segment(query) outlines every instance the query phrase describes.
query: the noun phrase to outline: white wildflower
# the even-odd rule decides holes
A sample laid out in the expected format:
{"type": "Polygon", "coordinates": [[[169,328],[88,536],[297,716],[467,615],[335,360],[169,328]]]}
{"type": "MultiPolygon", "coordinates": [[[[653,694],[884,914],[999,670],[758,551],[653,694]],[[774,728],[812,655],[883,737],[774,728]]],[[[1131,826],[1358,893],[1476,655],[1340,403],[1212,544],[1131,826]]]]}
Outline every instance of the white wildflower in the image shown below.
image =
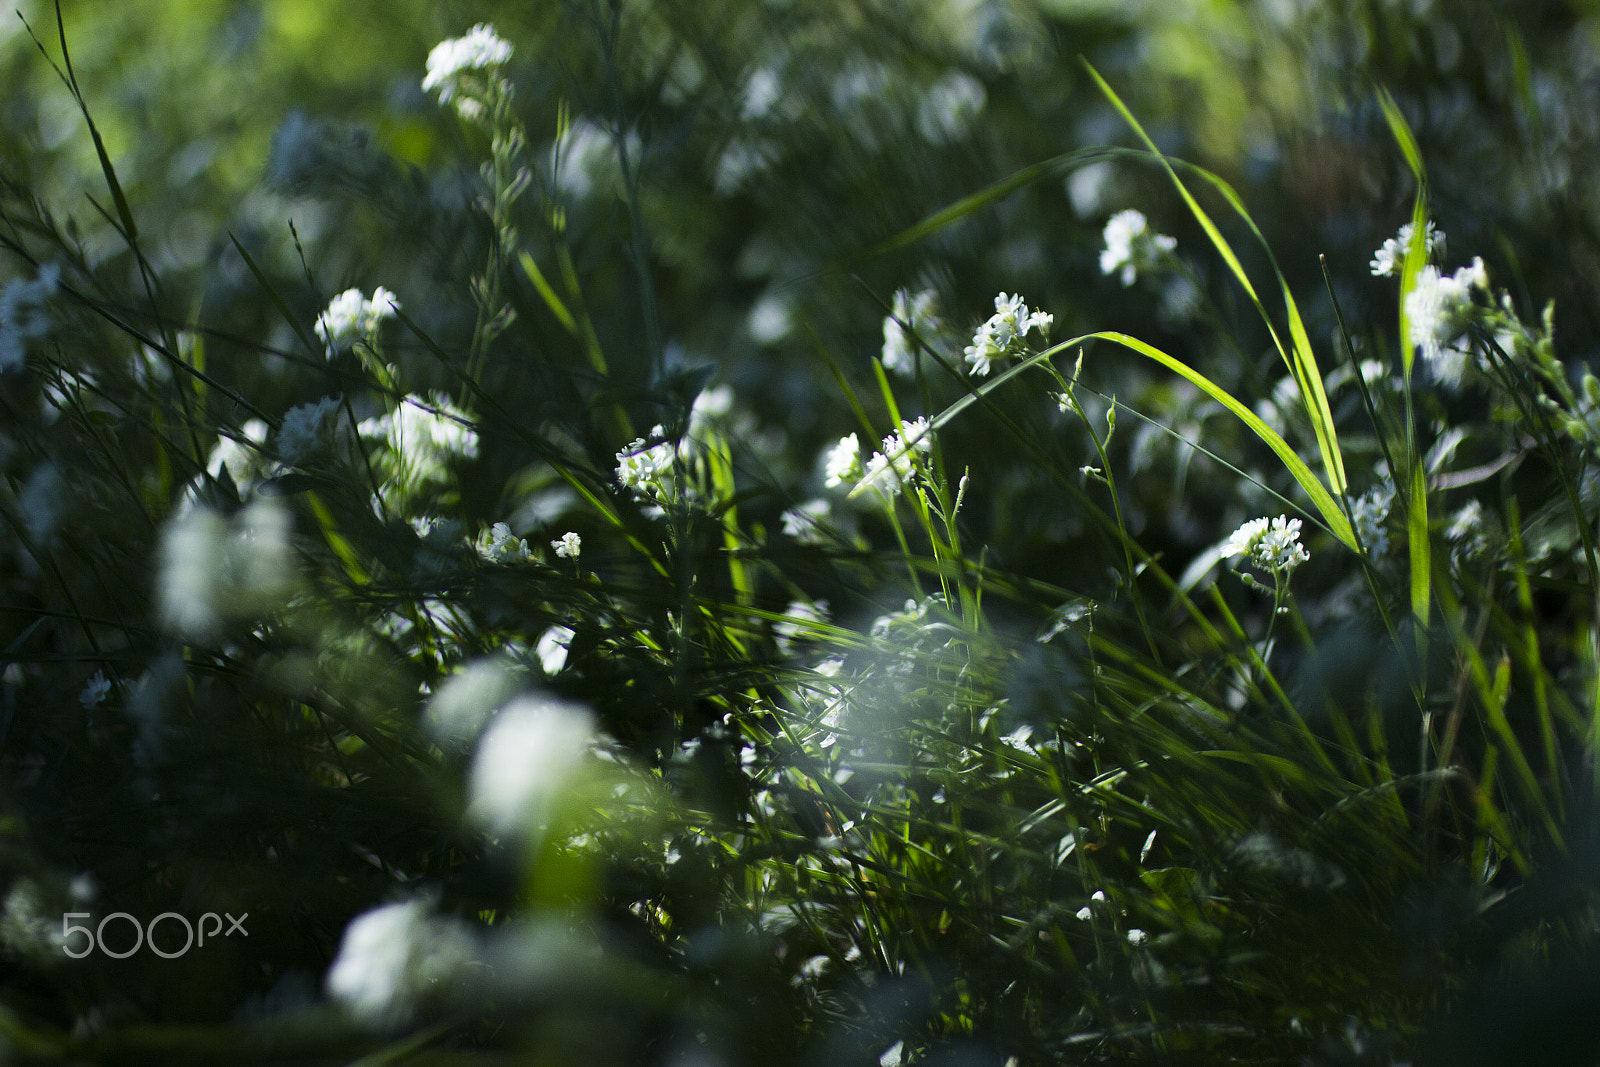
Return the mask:
{"type": "Polygon", "coordinates": [[[315,331],[328,347],[329,357],[361,340],[373,341],[382,322],[393,317],[401,305],[393,293],[380,286],[376,289],[370,299],[364,297],[360,289],[352,288],[334,297],[315,325],[315,331]]]}
{"type": "Polygon", "coordinates": [[[526,540],[515,537],[507,522],[498,522],[493,525],[487,536],[486,542],[480,549],[483,555],[492,562],[505,563],[525,562],[531,558],[531,553],[526,540]]]}
{"type": "MultiPolygon", "coordinates": [[[[1408,222],[1400,227],[1397,237],[1386,239],[1382,247],[1375,251],[1370,267],[1373,276],[1392,276],[1400,274],[1414,233],[1413,224],[1408,222]]],[[[1424,262],[1430,260],[1444,247],[1445,235],[1437,229],[1432,221],[1427,221],[1424,230],[1424,262]]]]}
{"type": "Polygon", "coordinates": [[[565,533],[558,539],[551,542],[557,556],[575,560],[579,558],[581,550],[581,538],[579,534],[570,531],[565,533]]]}
{"type": "Polygon", "coordinates": [[[891,315],[883,320],[883,341],[881,360],[886,370],[908,377],[914,375],[918,352],[913,333],[925,343],[939,328],[940,324],[934,313],[935,294],[929,289],[912,294],[906,289],[900,289],[894,295],[891,315]]]}
{"type": "Polygon", "coordinates": [[[904,424],[904,437],[893,433],[882,440],[882,452],[874,454],[866,464],[861,484],[870,486],[887,499],[899,494],[912,477],[916,469],[915,452],[928,452],[931,447],[930,427],[927,418],[919,418],[904,424]]]}
{"type": "Polygon", "coordinates": [[[773,632],[780,651],[786,656],[792,653],[796,642],[802,639],[815,636],[817,624],[827,623],[828,601],[813,602],[797,600],[789,603],[783,614],[783,619],[773,624],[773,632]]]}
{"type": "Polygon", "coordinates": [[[402,487],[409,490],[428,485],[449,484],[452,463],[478,456],[478,436],[471,420],[463,411],[438,394],[429,394],[426,398],[407,396],[393,412],[380,418],[364,420],[358,428],[362,437],[379,437],[384,440],[388,453],[388,463],[402,487]]]}
{"type": "Polygon", "coordinates": [[[221,433],[207,458],[207,472],[214,478],[220,478],[223,467],[227,467],[230,476],[237,485],[244,486],[264,472],[266,465],[262,452],[270,429],[261,419],[250,419],[241,427],[242,439],[221,433]]]}
{"type": "Polygon", "coordinates": [[[291,587],[294,562],[290,540],[290,516],[273,500],[257,500],[231,520],[205,508],[195,508],[175,518],[163,532],[157,590],[161,615],[168,625],[185,636],[202,638],[214,635],[224,618],[259,615],[280,603],[291,587]]]}
{"type": "Polygon", "coordinates": [[[21,367],[26,357],[28,342],[41,338],[49,332],[50,322],[44,304],[58,289],[60,272],[58,264],[51,263],[42,266],[34,280],[14,279],[0,291],[0,373],[21,367]]]}
{"type": "Polygon", "coordinates": [[[1351,503],[1351,520],[1359,539],[1373,558],[1380,558],[1386,554],[1389,546],[1389,537],[1385,522],[1394,502],[1394,490],[1391,484],[1381,484],[1373,487],[1351,503]]]}
{"type": "Polygon", "coordinates": [[[517,697],[499,713],[482,736],[470,776],[469,816],[492,832],[504,836],[535,836],[541,833],[564,794],[579,775],[595,739],[595,723],[592,714],[584,708],[545,696],[517,697]]]}
{"type": "Polygon", "coordinates": [[[483,658],[468,663],[438,686],[427,706],[423,717],[430,734],[438,741],[456,746],[465,745],[476,739],[493,714],[516,694],[519,688],[517,675],[505,660],[497,658],[483,658]]]}
{"type": "Polygon", "coordinates": [[[315,453],[321,447],[324,431],[329,419],[340,408],[337,397],[329,396],[317,402],[295,406],[284,415],[277,437],[277,450],[280,461],[293,466],[315,453]]]}
{"type": "Polygon", "coordinates": [[[650,438],[659,441],[654,445],[648,445],[646,439],[637,439],[616,455],[618,480],[622,487],[630,489],[637,498],[651,497],[662,499],[669,493],[675,449],[671,442],[659,440],[664,434],[664,428],[659,425],[652,428],[650,438]]]}
{"type": "Polygon", "coordinates": [[[545,631],[536,643],[535,653],[546,676],[552,676],[564,668],[568,654],[570,643],[575,634],[571,628],[564,626],[554,626],[545,631]]]}
{"type": "Polygon", "coordinates": [[[815,499],[783,512],[781,519],[784,534],[804,544],[818,544],[827,540],[820,524],[828,518],[830,507],[827,500],[815,499]]]}
{"type": "Polygon", "coordinates": [[[467,81],[472,72],[501,66],[511,59],[513,46],[499,36],[489,24],[478,24],[462,37],[442,41],[431,50],[426,62],[427,73],[422,82],[424,92],[438,91],[441,103],[450,102],[457,94],[471,88],[467,81]]]}
{"type": "Polygon", "coordinates": [[[832,488],[856,482],[862,475],[861,453],[857,434],[853,433],[842,439],[828,451],[825,461],[825,487],[832,488]]]}
{"type": "Polygon", "coordinates": [[[1465,353],[1458,348],[1473,310],[1472,293],[1474,289],[1488,290],[1488,277],[1481,258],[1476,258],[1471,266],[1462,268],[1447,276],[1431,265],[1423,268],[1406,300],[1406,310],[1409,326],[1408,343],[1420,349],[1422,356],[1428,360],[1436,377],[1446,385],[1456,385],[1465,366],[1465,353]]]}
{"type": "Polygon", "coordinates": [[[1250,520],[1239,527],[1223,546],[1222,557],[1246,556],[1248,560],[1269,573],[1287,575],[1310,558],[1308,552],[1299,542],[1301,520],[1280,516],[1273,519],[1261,518],[1250,520]]]}
{"type": "Polygon", "coordinates": [[[1128,209],[1111,216],[1104,229],[1105,246],[1100,255],[1100,268],[1104,275],[1120,272],[1121,285],[1131,286],[1141,271],[1149,271],[1176,249],[1176,240],[1171,236],[1153,233],[1144,214],[1136,209],[1128,209]]]}
{"type": "Polygon", "coordinates": [[[97,670],[95,674],[89,679],[79,696],[80,704],[86,709],[90,709],[99,705],[109,693],[112,684],[106,677],[103,670],[97,670]]]}
{"type": "Polygon", "coordinates": [[[1053,315],[1040,312],[1031,312],[1020,295],[1011,295],[1001,292],[995,299],[995,314],[980,327],[974,336],[973,343],[964,349],[965,357],[971,368],[971,373],[976,376],[988,375],[993,362],[1014,354],[1024,345],[1025,335],[1036,328],[1044,338],[1053,322],[1053,315]]]}
{"type": "Polygon", "coordinates": [[[1148,936],[1147,932],[1139,928],[1132,928],[1127,931],[1127,939],[1131,945],[1138,946],[1142,945],[1148,940],[1148,936]]]}
{"type": "Polygon", "coordinates": [[[468,926],[455,919],[429,917],[426,901],[414,900],[369,910],[351,921],[345,930],[338,953],[324,981],[328,994],[364,1023],[382,1028],[407,1022],[423,998],[450,990],[451,982],[482,953],[468,926]]]}

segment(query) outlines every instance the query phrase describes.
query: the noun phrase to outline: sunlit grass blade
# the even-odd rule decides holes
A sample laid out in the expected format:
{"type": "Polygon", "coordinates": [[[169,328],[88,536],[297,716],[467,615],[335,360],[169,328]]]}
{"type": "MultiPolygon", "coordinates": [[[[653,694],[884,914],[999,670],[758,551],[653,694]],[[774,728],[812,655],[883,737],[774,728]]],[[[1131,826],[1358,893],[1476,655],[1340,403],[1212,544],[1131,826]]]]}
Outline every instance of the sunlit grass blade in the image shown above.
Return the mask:
{"type": "Polygon", "coordinates": [[[1083,335],[1063,342],[1028,358],[958,399],[932,420],[933,429],[941,428],[985,395],[1024,371],[1062,352],[1092,340],[1105,340],[1133,350],[1182,376],[1222,405],[1267,444],[1300,486],[1320,515],[1325,528],[1353,551],[1358,551],[1354,534],[1348,519],[1334,497],[1288,443],[1247,407],[1203,374],[1172,356],[1130,335],[1113,331],[1103,331],[1083,335]]]}
{"type": "MultiPolygon", "coordinates": [[[[1336,494],[1344,492],[1346,480],[1335,427],[1318,368],[1296,303],[1281,272],[1274,267],[1289,317],[1292,348],[1286,348],[1266,309],[1237,256],[1214,222],[1179,177],[1175,169],[1124,103],[1091,65],[1084,64],[1097,85],[1166,171],[1180,195],[1260,314],[1276,347],[1300,389],[1303,401],[1315,431],[1329,485],[1336,494]]],[[[1237,195],[1219,177],[1200,171],[1246,221],[1259,240],[1261,235],[1237,195]]]]}

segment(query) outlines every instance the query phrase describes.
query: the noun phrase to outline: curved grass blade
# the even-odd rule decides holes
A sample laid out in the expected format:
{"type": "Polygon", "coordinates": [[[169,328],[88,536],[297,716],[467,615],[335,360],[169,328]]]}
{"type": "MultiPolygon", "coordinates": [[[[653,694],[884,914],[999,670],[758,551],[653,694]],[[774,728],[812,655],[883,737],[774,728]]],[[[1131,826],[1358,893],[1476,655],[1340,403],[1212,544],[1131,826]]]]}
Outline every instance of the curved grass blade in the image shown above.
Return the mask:
{"type": "MultiPolygon", "coordinates": [[[[1280,270],[1273,264],[1289,319],[1291,347],[1287,348],[1231,246],[1136,118],[1094,68],[1085,62],[1091,77],[1164,168],[1186,204],[1261,315],[1276,347],[1301,391],[1302,399],[1315,431],[1328,481],[1335,493],[1343,493],[1347,484],[1337,434],[1316,361],[1298,307],[1280,270]]],[[[1236,193],[1222,179],[1199,168],[1191,167],[1219,191],[1260,240],[1261,236],[1236,193]]]]}

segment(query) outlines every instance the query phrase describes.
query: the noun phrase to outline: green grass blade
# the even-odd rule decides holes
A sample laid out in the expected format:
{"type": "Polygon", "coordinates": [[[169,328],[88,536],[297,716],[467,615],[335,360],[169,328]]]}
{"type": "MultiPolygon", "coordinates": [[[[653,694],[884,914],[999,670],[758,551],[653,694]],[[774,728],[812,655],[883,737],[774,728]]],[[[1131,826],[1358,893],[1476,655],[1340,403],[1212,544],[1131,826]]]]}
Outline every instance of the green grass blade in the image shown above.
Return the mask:
{"type": "MultiPolygon", "coordinates": [[[[1286,348],[1259,296],[1230,244],[1126,105],[1091,65],[1084,63],[1094,81],[1166,171],[1183,200],[1262,317],[1275,345],[1300,389],[1304,405],[1314,428],[1329,484],[1335,493],[1342,493],[1347,484],[1336,432],[1321,378],[1300,313],[1281,271],[1274,265],[1290,324],[1291,348],[1286,348]]],[[[1193,168],[1220,192],[1260,240],[1260,234],[1239,197],[1219,178],[1199,168],[1193,168]]]]}
{"type": "Polygon", "coordinates": [[[1413,473],[1408,520],[1408,536],[1411,573],[1410,585],[1412,609],[1419,625],[1419,637],[1429,623],[1431,595],[1431,550],[1426,490],[1426,477],[1422,463],[1413,464],[1413,473]]]}
{"type": "Polygon", "coordinates": [[[1188,380],[1221,404],[1267,444],[1302,488],[1321,516],[1326,529],[1353,551],[1357,551],[1353,530],[1338,503],[1313,472],[1285,441],[1247,407],[1207,377],[1174,357],[1137,338],[1116,331],[1102,331],[1075,337],[1032,356],[958,399],[932,420],[931,425],[937,431],[985,395],[1024,371],[1086,341],[1105,340],[1138,352],[1188,380]]]}

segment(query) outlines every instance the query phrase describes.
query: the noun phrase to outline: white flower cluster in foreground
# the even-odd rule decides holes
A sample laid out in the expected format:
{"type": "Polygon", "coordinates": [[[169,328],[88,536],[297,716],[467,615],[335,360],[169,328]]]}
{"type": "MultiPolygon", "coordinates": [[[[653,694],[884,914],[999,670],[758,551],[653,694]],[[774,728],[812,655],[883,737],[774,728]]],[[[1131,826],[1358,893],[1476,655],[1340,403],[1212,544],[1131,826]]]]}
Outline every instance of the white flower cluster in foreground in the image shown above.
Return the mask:
{"type": "Polygon", "coordinates": [[[894,293],[891,315],[883,320],[883,341],[881,360],[886,370],[908,377],[914,376],[918,352],[913,333],[925,343],[938,331],[940,324],[934,312],[935,294],[930,290],[923,290],[913,294],[903,288],[894,293]]]}
{"type": "Polygon", "coordinates": [[[995,314],[980,327],[974,336],[973,343],[964,349],[965,359],[971,365],[970,372],[976,376],[988,375],[993,362],[1015,354],[1024,346],[1025,335],[1036,328],[1044,338],[1053,322],[1053,315],[1040,312],[1031,312],[1020,295],[1009,295],[1001,291],[995,299],[995,314]]]}
{"type": "Polygon", "coordinates": [[[1458,383],[1467,361],[1467,353],[1459,347],[1473,310],[1473,290],[1490,291],[1487,271],[1481,258],[1475,258],[1470,266],[1458,269],[1451,275],[1444,275],[1434,266],[1424,266],[1405,302],[1409,328],[1408,343],[1417,347],[1430,364],[1436,377],[1449,386],[1458,383]]]}
{"type": "MultiPolygon", "coordinates": [[[[1395,276],[1401,273],[1405,257],[1413,237],[1414,227],[1410,222],[1402,225],[1396,237],[1386,239],[1382,247],[1375,251],[1370,267],[1372,276],[1395,276]]],[[[1446,235],[1437,229],[1432,221],[1427,221],[1424,230],[1424,260],[1431,260],[1443,247],[1446,235]]]]}
{"type": "Polygon", "coordinates": [[[531,694],[515,698],[498,713],[480,738],[470,778],[468,814],[474,821],[501,837],[514,837],[535,841],[542,836],[562,797],[580,775],[597,739],[595,718],[586,708],[549,697],[531,694]]]}
{"type": "Polygon", "coordinates": [[[847,485],[852,485],[860,479],[862,472],[860,447],[857,433],[852,433],[842,439],[828,451],[824,461],[825,484],[827,488],[836,488],[847,485]]]}
{"type": "Polygon", "coordinates": [[[162,618],[177,633],[200,640],[216,634],[225,618],[257,616],[281,604],[292,586],[294,565],[290,516],[274,501],[263,499],[253,503],[231,519],[205,508],[194,508],[176,517],[163,532],[156,596],[162,618]]]}
{"type": "Polygon", "coordinates": [[[1135,209],[1128,209],[1111,216],[1103,232],[1105,246],[1100,255],[1100,267],[1103,274],[1108,275],[1120,272],[1121,283],[1124,287],[1132,285],[1141,271],[1149,271],[1176,249],[1176,240],[1172,236],[1151,232],[1146,215],[1135,209]]]}
{"type": "Polygon", "coordinates": [[[470,927],[457,918],[432,916],[427,901],[416,899],[375,908],[357,917],[346,927],[338,953],[324,981],[329,996],[361,1021],[378,1028],[406,1023],[422,1001],[441,997],[453,981],[483,953],[470,927]]]}
{"type": "Polygon", "coordinates": [[[1389,536],[1385,523],[1394,501],[1394,492],[1392,483],[1385,482],[1370,489],[1360,497],[1351,502],[1351,521],[1361,543],[1373,558],[1380,558],[1387,553],[1389,546],[1389,536]]]}
{"type": "Polygon", "coordinates": [[[1222,547],[1222,558],[1244,556],[1258,567],[1270,574],[1287,576],[1296,568],[1309,559],[1309,554],[1299,541],[1301,520],[1280,516],[1270,520],[1264,517],[1251,520],[1240,526],[1222,547]]]}
{"type": "Polygon", "coordinates": [[[484,87],[474,72],[494,69],[508,62],[513,54],[513,46],[499,36],[491,25],[479,23],[463,36],[441,42],[431,50],[426,62],[427,73],[422,82],[422,89],[427,92],[438,91],[441,104],[453,102],[463,118],[474,119],[483,115],[482,91],[484,87]]]}
{"type": "Polygon", "coordinates": [[[329,357],[361,340],[372,342],[382,322],[393,317],[401,305],[393,293],[380,286],[373,293],[370,299],[365,297],[360,289],[352,288],[334,297],[315,325],[315,331],[327,346],[329,357]]]}

